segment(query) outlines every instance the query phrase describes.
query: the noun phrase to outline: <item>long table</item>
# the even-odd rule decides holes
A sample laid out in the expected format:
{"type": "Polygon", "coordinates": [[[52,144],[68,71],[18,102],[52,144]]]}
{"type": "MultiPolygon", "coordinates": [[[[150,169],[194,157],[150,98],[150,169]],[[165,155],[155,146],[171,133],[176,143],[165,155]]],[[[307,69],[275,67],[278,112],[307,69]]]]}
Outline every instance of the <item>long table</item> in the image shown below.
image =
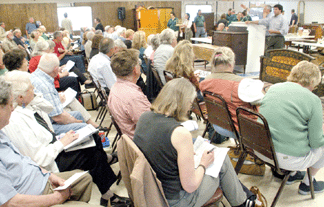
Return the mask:
{"type": "Polygon", "coordinates": [[[189,38],[193,41],[195,41],[203,43],[212,44],[212,39],[208,38],[189,38]]]}
{"type": "Polygon", "coordinates": [[[300,46],[306,47],[304,48],[306,53],[309,53],[310,51],[308,47],[312,47],[311,46],[324,48],[324,43],[314,43],[306,42],[292,41],[292,44],[294,44],[298,45],[298,52],[300,48],[300,46]]]}

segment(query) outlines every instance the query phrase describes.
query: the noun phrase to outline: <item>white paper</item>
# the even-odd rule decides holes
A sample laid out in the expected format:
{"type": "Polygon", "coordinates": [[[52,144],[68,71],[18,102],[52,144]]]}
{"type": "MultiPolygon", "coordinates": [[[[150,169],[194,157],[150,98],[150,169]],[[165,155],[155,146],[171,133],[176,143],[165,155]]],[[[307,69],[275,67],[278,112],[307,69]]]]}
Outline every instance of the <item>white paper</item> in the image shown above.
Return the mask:
{"type": "Polygon", "coordinates": [[[79,133],[79,138],[75,140],[71,143],[64,147],[64,150],[68,150],[68,149],[79,145],[86,142],[90,141],[92,137],[91,135],[99,131],[99,130],[95,128],[90,124],[88,124],[88,125],[76,131],[75,131],[78,135],[79,133]]]}
{"type": "Polygon", "coordinates": [[[212,73],[209,71],[200,70],[196,70],[195,72],[194,70],[194,74],[198,74],[200,78],[204,78],[212,73]]]}
{"type": "Polygon", "coordinates": [[[195,168],[197,168],[200,162],[202,155],[206,150],[208,151],[214,148],[214,162],[207,167],[206,171],[206,175],[209,175],[213,177],[217,178],[226,156],[229,149],[230,148],[223,148],[217,147],[209,143],[203,138],[200,136],[198,136],[194,144],[194,150],[195,154],[194,156],[195,168]]]}
{"type": "Polygon", "coordinates": [[[58,191],[60,190],[64,190],[66,189],[74,182],[86,173],[89,171],[85,171],[85,172],[76,173],[67,180],[64,182],[64,186],[60,186],[54,189],[54,190],[58,191]]]}
{"type": "Polygon", "coordinates": [[[67,152],[74,151],[87,148],[94,147],[96,146],[96,144],[92,136],[90,136],[90,140],[83,143],[81,143],[76,146],[69,148],[63,151],[67,152]]]}
{"type": "Polygon", "coordinates": [[[68,71],[70,71],[73,67],[75,64],[75,62],[71,61],[70,59],[66,64],[64,68],[63,67],[63,72],[68,71]]]}
{"type": "Polygon", "coordinates": [[[61,93],[64,94],[66,99],[64,103],[62,103],[63,108],[64,108],[74,100],[77,94],[77,92],[71,88],[70,87],[63,92],[61,93]]]}
{"type": "Polygon", "coordinates": [[[76,77],[77,79],[78,75],[73,72],[69,72],[69,76],[72,77],[76,77]]]}
{"type": "Polygon", "coordinates": [[[198,129],[198,125],[196,121],[192,120],[188,120],[188,121],[183,122],[180,124],[184,127],[189,131],[194,131],[198,129]]]}

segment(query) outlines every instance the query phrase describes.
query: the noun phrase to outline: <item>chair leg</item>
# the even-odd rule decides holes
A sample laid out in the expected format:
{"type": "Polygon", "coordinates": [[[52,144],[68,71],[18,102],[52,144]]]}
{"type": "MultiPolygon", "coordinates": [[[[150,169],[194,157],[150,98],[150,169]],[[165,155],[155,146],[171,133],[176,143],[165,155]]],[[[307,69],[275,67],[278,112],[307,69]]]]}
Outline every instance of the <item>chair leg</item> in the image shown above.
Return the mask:
{"type": "Polygon", "coordinates": [[[243,151],[242,152],[235,167],[235,171],[237,175],[240,171],[243,165],[247,155],[247,152],[243,151]]]}
{"type": "Polygon", "coordinates": [[[105,117],[107,113],[108,112],[106,108],[105,107],[103,115],[100,122],[99,126],[101,126],[103,121],[104,121],[105,117]]]}
{"type": "Polygon", "coordinates": [[[117,183],[116,183],[118,186],[122,178],[121,172],[120,170],[117,176],[117,183]]]}
{"type": "Polygon", "coordinates": [[[108,135],[112,127],[113,123],[111,121],[111,124],[110,124],[106,133],[106,137],[108,137],[108,135]]]}
{"type": "Polygon", "coordinates": [[[117,134],[115,139],[112,145],[112,152],[115,152],[117,147],[117,143],[118,141],[121,137],[121,135],[117,134]]]}
{"type": "Polygon", "coordinates": [[[206,127],[202,135],[202,137],[205,137],[206,134],[209,126],[210,124],[208,121],[206,124],[206,127]]]}
{"type": "Polygon", "coordinates": [[[310,168],[307,168],[307,172],[309,180],[311,193],[311,198],[314,199],[315,199],[314,187],[313,183],[313,179],[310,173],[310,168]]]}
{"type": "Polygon", "coordinates": [[[101,106],[97,107],[99,108],[99,111],[95,120],[96,123],[98,119],[100,119],[101,114],[103,110],[103,107],[101,106]]]}
{"type": "Polygon", "coordinates": [[[285,176],[277,193],[271,205],[271,207],[274,207],[278,201],[281,194],[283,190],[284,186],[285,186],[287,181],[290,176],[290,173],[286,175],[285,176]]]}

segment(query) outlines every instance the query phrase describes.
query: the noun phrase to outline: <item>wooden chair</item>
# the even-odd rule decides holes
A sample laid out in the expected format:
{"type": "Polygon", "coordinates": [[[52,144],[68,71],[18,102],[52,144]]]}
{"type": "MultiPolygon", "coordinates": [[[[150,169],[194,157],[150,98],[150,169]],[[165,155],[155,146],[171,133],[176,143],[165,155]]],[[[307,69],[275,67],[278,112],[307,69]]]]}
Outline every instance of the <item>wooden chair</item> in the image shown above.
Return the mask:
{"type": "Polygon", "coordinates": [[[226,102],[223,98],[223,97],[217,94],[207,91],[203,92],[203,93],[205,101],[208,114],[208,119],[211,124],[214,124],[222,128],[234,133],[235,137],[234,136],[237,146],[239,137],[238,133],[234,125],[234,123],[231,115],[226,102]]]}
{"type": "MultiPolygon", "coordinates": [[[[291,171],[280,169],[279,166],[275,151],[270,132],[268,124],[265,118],[260,114],[249,109],[242,107],[238,107],[236,111],[238,119],[239,130],[240,134],[239,138],[240,146],[242,150],[242,153],[235,168],[237,174],[240,170],[248,153],[249,154],[262,160],[279,174],[285,176],[277,193],[270,207],[274,207],[278,201],[280,196],[287,181],[290,175],[291,171]],[[251,118],[251,116],[257,117],[261,122],[251,118]]],[[[313,200],[315,198],[314,194],[314,190],[312,178],[309,172],[309,167],[307,170],[310,182],[311,194],[313,200]]]]}
{"type": "Polygon", "coordinates": [[[163,84],[157,70],[156,70],[154,66],[151,66],[151,69],[157,82],[158,82],[158,84],[162,89],[163,85],[163,84]]]}
{"type": "Polygon", "coordinates": [[[164,70],[163,73],[165,77],[166,82],[167,82],[177,77],[174,76],[176,75],[172,73],[172,72],[164,70]]]}
{"type": "MultiPolygon", "coordinates": [[[[156,174],[143,154],[133,141],[124,134],[118,142],[117,146],[119,159],[119,163],[121,171],[122,177],[129,195],[129,197],[132,201],[135,207],[150,207],[152,206],[167,207],[169,206],[164,194],[161,182],[157,178],[156,174]]],[[[222,200],[223,196],[222,190],[218,188],[212,198],[202,206],[207,207],[217,206],[218,204],[222,200]]]]}

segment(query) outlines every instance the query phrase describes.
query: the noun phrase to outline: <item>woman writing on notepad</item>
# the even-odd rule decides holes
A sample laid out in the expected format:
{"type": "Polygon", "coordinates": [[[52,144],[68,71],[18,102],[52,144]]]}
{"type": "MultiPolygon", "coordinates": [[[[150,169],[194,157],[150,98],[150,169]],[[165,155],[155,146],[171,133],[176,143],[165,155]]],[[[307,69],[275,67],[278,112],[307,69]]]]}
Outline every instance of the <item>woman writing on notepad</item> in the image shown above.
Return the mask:
{"type": "Polygon", "coordinates": [[[103,149],[100,137],[96,134],[93,135],[95,146],[69,152],[65,152],[63,148],[78,138],[79,135],[72,131],[67,132],[59,141],[57,139],[47,113],[53,111],[53,106],[39,95],[35,96],[33,90],[34,88],[30,81],[30,73],[15,70],[10,72],[6,73],[4,77],[7,82],[11,83],[12,87],[12,96],[15,109],[12,113],[9,124],[3,130],[23,155],[28,156],[40,166],[49,171],[54,173],[68,171],[76,169],[88,170],[99,189],[102,194],[102,198],[106,200],[110,199],[112,203],[116,201],[127,202],[125,199],[116,195],[109,190],[110,186],[116,181],[116,176],[109,165],[118,158],[111,155],[108,157],[103,149]]]}
{"type": "Polygon", "coordinates": [[[151,106],[151,111],[143,113],[137,124],[133,141],[143,153],[156,173],[158,179],[161,181],[164,193],[170,206],[187,206],[201,206],[209,200],[220,185],[224,194],[231,206],[259,206],[260,201],[256,200],[254,195],[241,184],[227,155],[221,167],[220,173],[215,177],[205,175],[206,169],[210,164],[214,162],[214,152],[207,153],[207,150],[203,154],[199,165],[195,170],[194,163],[194,155],[192,139],[190,132],[178,123],[188,119],[187,114],[196,95],[195,87],[186,78],[178,78],[170,81],[165,85],[151,106]]]}

